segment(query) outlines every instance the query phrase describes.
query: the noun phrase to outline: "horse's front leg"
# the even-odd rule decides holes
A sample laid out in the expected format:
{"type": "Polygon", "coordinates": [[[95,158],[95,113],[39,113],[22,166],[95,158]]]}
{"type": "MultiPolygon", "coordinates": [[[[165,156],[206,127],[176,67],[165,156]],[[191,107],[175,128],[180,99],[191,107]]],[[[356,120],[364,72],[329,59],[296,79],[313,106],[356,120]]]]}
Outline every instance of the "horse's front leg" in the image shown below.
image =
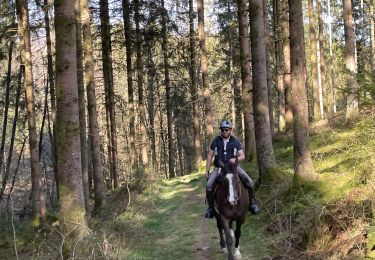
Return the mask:
{"type": "Polygon", "coordinates": [[[241,257],[240,249],[239,244],[239,242],[241,234],[241,229],[242,221],[238,221],[236,222],[235,239],[235,243],[234,256],[237,257],[241,257]]]}
{"type": "Polygon", "coordinates": [[[217,226],[219,232],[220,238],[220,243],[221,251],[226,252],[226,247],[223,233],[223,229],[220,219],[220,217],[216,216],[217,226]]]}
{"type": "Polygon", "coordinates": [[[226,245],[227,247],[228,260],[233,260],[233,249],[232,251],[233,243],[233,235],[232,237],[233,232],[230,226],[229,220],[221,216],[221,223],[222,223],[225,234],[226,245]]]}

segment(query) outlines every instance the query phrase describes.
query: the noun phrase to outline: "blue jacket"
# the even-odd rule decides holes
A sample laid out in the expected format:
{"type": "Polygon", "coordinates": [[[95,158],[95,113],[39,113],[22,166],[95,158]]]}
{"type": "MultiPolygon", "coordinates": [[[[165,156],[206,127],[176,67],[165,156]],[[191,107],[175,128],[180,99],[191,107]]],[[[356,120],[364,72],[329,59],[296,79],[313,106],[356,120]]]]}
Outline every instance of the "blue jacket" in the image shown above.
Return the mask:
{"type": "Polygon", "coordinates": [[[221,136],[217,136],[212,142],[210,146],[210,149],[215,152],[213,153],[215,154],[214,165],[216,167],[220,167],[219,162],[220,160],[224,162],[224,163],[228,162],[230,158],[234,158],[237,156],[237,152],[242,149],[241,143],[240,143],[238,139],[231,135],[227,144],[225,148],[224,145],[224,141],[222,137],[221,136]]]}

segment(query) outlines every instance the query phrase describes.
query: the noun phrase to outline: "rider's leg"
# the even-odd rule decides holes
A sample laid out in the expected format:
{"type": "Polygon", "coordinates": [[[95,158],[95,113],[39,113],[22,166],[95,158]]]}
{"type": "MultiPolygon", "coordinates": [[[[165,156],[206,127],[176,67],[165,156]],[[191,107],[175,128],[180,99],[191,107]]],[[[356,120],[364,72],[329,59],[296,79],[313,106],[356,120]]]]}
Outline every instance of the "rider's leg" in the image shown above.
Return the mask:
{"type": "Polygon", "coordinates": [[[249,199],[249,211],[253,214],[258,214],[260,210],[258,206],[256,205],[255,201],[255,197],[253,187],[253,183],[251,179],[246,173],[239,165],[237,169],[238,171],[238,172],[242,177],[246,179],[246,185],[248,189],[249,199]]]}
{"type": "Polygon", "coordinates": [[[215,167],[213,171],[210,175],[206,185],[206,196],[208,207],[208,208],[205,215],[206,218],[213,218],[214,216],[214,195],[213,188],[214,182],[218,174],[218,168],[215,167]]]}

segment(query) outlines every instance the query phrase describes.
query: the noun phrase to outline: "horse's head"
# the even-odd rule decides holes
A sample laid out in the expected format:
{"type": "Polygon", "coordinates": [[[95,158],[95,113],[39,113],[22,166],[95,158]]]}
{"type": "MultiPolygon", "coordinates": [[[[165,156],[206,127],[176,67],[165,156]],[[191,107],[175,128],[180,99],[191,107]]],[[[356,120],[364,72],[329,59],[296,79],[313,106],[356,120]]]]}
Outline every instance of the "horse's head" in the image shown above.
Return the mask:
{"type": "Polygon", "coordinates": [[[239,175],[237,169],[238,163],[238,159],[236,158],[235,162],[231,163],[232,162],[227,162],[225,163],[221,161],[219,163],[221,167],[221,172],[225,178],[225,179],[228,184],[228,194],[227,192],[228,197],[227,199],[231,206],[236,206],[238,200],[240,195],[240,187],[239,183],[240,183],[239,175]]]}

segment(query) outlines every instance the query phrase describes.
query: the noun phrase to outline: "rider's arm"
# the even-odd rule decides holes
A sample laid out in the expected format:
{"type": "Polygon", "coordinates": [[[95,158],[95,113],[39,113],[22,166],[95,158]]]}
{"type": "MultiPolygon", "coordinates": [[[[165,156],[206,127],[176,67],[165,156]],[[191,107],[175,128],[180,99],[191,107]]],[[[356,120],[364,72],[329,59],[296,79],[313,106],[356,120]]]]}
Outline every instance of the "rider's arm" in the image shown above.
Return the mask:
{"type": "Polygon", "coordinates": [[[209,149],[207,154],[206,169],[205,174],[207,178],[209,173],[209,172],[212,161],[213,155],[214,155],[214,151],[210,149],[209,149]]]}
{"type": "Polygon", "coordinates": [[[241,161],[245,159],[245,155],[243,150],[242,149],[238,151],[237,150],[238,161],[241,161]]]}

